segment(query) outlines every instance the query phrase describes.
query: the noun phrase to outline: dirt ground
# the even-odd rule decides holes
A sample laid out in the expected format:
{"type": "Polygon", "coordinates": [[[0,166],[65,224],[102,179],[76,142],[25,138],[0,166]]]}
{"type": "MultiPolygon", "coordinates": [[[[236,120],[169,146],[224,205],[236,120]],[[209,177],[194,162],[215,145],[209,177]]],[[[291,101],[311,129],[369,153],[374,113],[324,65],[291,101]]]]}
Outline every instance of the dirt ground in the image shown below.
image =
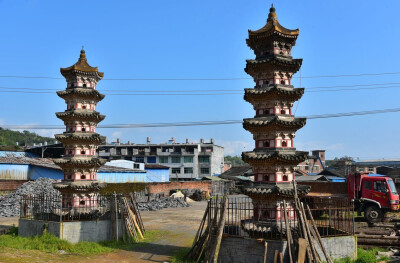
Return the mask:
{"type": "MultiPolygon", "coordinates": [[[[133,262],[137,263],[148,262],[169,262],[171,256],[179,250],[185,248],[190,247],[204,213],[207,204],[206,201],[190,203],[192,207],[182,208],[169,208],[158,211],[145,211],[141,213],[146,230],[156,230],[162,233],[155,241],[139,246],[132,246],[132,250],[117,250],[111,253],[88,257],[82,256],[48,253],[36,251],[28,251],[9,249],[0,250],[0,262],[94,262],[98,263],[109,262],[133,262]]],[[[18,218],[0,218],[0,227],[5,226],[18,225],[18,218]]]]}

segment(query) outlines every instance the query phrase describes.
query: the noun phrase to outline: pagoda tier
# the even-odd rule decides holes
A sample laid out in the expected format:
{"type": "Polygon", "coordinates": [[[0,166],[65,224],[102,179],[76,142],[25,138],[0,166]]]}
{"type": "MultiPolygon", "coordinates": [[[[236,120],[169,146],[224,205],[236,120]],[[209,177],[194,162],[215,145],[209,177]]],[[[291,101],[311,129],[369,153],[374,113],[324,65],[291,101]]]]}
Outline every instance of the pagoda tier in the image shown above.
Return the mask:
{"type": "Polygon", "coordinates": [[[275,101],[273,100],[279,101],[283,100],[287,101],[294,102],[298,100],[303,96],[304,92],[304,88],[294,88],[290,85],[285,85],[275,84],[273,85],[265,85],[262,87],[258,87],[250,89],[245,89],[244,99],[248,102],[252,104],[269,101],[275,101]]]}
{"type": "MultiPolygon", "coordinates": [[[[299,70],[302,64],[302,59],[292,59],[288,57],[284,57],[279,55],[274,55],[270,57],[259,58],[254,60],[246,60],[247,64],[245,70],[246,73],[250,75],[255,79],[259,78],[259,71],[273,71],[276,75],[281,74],[284,72],[289,75],[288,80],[295,73],[299,70]]],[[[279,83],[274,83],[277,84],[279,83]]],[[[291,83],[286,83],[289,84],[291,83]]]]}
{"type": "Polygon", "coordinates": [[[280,131],[284,130],[286,131],[290,130],[290,131],[294,132],[303,127],[306,123],[306,118],[295,118],[294,116],[270,115],[270,116],[251,118],[243,120],[243,128],[253,133],[265,132],[276,131],[280,131]]]}
{"type": "Polygon", "coordinates": [[[82,132],[80,133],[69,133],[59,134],[55,136],[56,139],[65,145],[85,145],[89,143],[90,144],[99,145],[103,142],[103,138],[100,134],[96,133],[88,133],[82,132]]]}
{"type": "Polygon", "coordinates": [[[100,114],[101,113],[92,110],[84,109],[81,109],[77,110],[67,110],[64,112],[60,112],[56,113],[56,116],[60,119],[64,121],[64,122],[73,120],[74,121],[89,121],[93,122],[98,123],[105,119],[105,116],[100,114]]]}
{"type": "Polygon", "coordinates": [[[272,166],[277,165],[283,165],[296,166],[300,163],[304,161],[308,158],[308,152],[300,151],[285,151],[281,152],[281,151],[276,150],[271,152],[263,151],[265,152],[258,152],[254,151],[250,152],[242,152],[242,159],[247,163],[253,166],[262,165],[268,165],[272,166]]]}
{"type": "Polygon", "coordinates": [[[56,116],[63,121],[66,127],[66,131],[62,134],[55,135],[56,139],[63,143],[65,150],[65,154],[63,158],[54,159],[54,163],[62,168],[64,175],[64,181],[54,186],[61,191],[63,195],[63,204],[74,208],[94,206],[97,204],[97,198],[98,192],[102,185],[97,182],[97,171],[101,166],[105,164],[106,160],[97,157],[97,150],[98,146],[104,139],[96,132],[97,124],[103,120],[105,116],[96,111],[97,103],[106,97],[95,89],[98,82],[105,74],[98,71],[97,67],[91,67],[87,62],[85,51],[81,50],[80,58],[77,63],[70,67],[60,69],[61,74],[66,78],[67,84],[66,90],[58,91],[57,95],[65,100],[67,107],[66,111],[56,113],[56,116]]]}
{"type": "Polygon", "coordinates": [[[104,99],[105,95],[102,94],[98,92],[98,91],[91,88],[72,88],[70,87],[65,90],[61,91],[57,91],[57,95],[67,101],[80,100],[86,100],[91,101],[88,103],[95,103],[100,101],[104,99]]]}

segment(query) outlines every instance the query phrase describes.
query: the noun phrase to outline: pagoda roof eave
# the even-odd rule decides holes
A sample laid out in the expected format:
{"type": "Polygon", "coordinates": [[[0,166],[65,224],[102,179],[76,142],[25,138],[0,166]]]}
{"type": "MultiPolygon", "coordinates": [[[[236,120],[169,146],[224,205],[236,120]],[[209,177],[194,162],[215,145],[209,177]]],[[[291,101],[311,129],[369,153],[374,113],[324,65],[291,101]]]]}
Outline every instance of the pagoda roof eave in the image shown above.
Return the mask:
{"type": "Polygon", "coordinates": [[[79,60],[73,65],[69,67],[64,68],[60,68],[60,70],[61,74],[65,77],[70,73],[77,71],[79,71],[87,73],[97,73],[97,74],[100,79],[104,77],[104,73],[103,72],[99,72],[97,67],[93,67],[88,64],[86,57],[85,51],[82,48],[79,60]]]}
{"type": "Polygon", "coordinates": [[[295,29],[294,30],[283,27],[277,20],[273,21],[271,20],[266,23],[266,25],[259,29],[254,31],[249,29],[248,32],[249,33],[249,37],[259,36],[265,34],[267,35],[276,32],[278,32],[286,36],[293,37],[297,37],[299,34],[299,28],[295,29]]]}
{"type": "Polygon", "coordinates": [[[70,88],[65,90],[59,91],[57,91],[57,95],[62,98],[65,99],[69,98],[70,97],[76,97],[74,96],[81,97],[85,97],[89,98],[94,101],[100,101],[104,99],[105,95],[91,88],[70,88]]]}
{"type": "Polygon", "coordinates": [[[58,118],[64,121],[67,120],[88,120],[97,121],[99,122],[105,119],[105,115],[101,115],[99,112],[86,110],[67,110],[69,111],[61,112],[57,112],[56,115],[58,118]]]}
{"type": "Polygon", "coordinates": [[[64,158],[59,158],[53,159],[54,163],[62,168],[67,168],[71,167],[75,168],[79,167],[94,168],[98,168],[105,164],[107,160],[97,157],[82,157],[84,158],[78,157],[62,157],[64,158]]]}
{"type": "Polygon", "coordinates": [[[101,135],[97,133],[93,133],[89,132],[88,133],[80,132],[76,132],[72,133],[67,133],[54,135],[56,139],[64,144],[75,143],[84,143],[97,144],[101,144],[102,140],[101,135]]]}
{"type": "MultiPolygon", "coordinates": [[[[264,101],[268,98],[272,99],[276,98],[283,99],[289,99],[293,101],[297,101],[298,100],[303,96],[305,88],[285,88],[280,86],[282,85],[278,84],[274,84],[273,86],[269,86],[265,88],[257,88],[245,89],[245,92],[244,99],[249,102],[258,101],[264,101]]],[[[294,86],[289,86],[292,87],[294,86]]]]}
{"type": "Polygon", "coordinates": [[[294,154],[286,153],[281,153],[278,151],[271,153],[256,152],[252,151],[253,152],[243,152],[242,154],[242,158],[245,162],[251,164],[249,165],[256,164],[269,164],[274,163],[287,164],[296,165],[304,161],[308,158],[308,152],[298,151],[297,150],[294,154]]]}
{"type": "Polygon", "coordinates": [[[268,129],[266,130],[274,129],[272,130],[287,129],[293,129],[297,130],[305,126],[306,122],[306,118],[295,118],[291,116],[286,117],[286,116],[271,115],[271,116],[264,117],[248,118],[243,120],[243,125],[244,129],[249,130],[261,129],[263,130],[268,129]]]}
{"type": "MultiPolygon", "coordinates": [[[[291,182],[286,183],[264,184],[254,184],[250,186],[244,188],[244,193],[249,196],[257,198],[258,197],[279,196],[290,197],[294,198],[295,191],[293,186],[291,182]]],[[[302,196],[307,195],[311,188],[310,186],[306,185],[297,185],[297,195],[302,196]]]]}

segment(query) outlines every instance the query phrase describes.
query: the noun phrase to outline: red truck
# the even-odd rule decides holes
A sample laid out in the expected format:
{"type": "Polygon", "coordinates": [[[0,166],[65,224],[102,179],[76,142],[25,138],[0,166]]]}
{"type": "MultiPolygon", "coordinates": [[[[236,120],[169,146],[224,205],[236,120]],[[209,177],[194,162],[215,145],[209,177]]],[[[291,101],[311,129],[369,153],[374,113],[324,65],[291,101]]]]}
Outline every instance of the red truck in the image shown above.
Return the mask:
{"type": "Polygon", "coordinates": [[[399,211],[399,196],[396,190],[395,185],[392,179],[388,177],[378,176],[368,176],[368,174],[363,174],[357,173],[355,174],[349,174],[347,182],[348,182],[348,195],[349,201],[354,200],[355,210],[360,216],[362,211],[366,220],[370,223],[375,223],[382,220],[384,213],[391,211],[399,211]]]}

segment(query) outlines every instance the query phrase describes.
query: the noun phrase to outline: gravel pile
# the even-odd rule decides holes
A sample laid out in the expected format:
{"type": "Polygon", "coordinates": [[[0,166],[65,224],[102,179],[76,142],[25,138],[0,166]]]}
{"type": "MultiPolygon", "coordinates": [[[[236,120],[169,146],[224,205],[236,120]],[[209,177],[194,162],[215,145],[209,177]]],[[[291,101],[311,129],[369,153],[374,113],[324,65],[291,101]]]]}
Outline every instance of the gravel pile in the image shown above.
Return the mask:
{"type": "Polygon", "coordinates": [[[60,192],[53,188],[53,180],[48,178],[39,178],[34,181],[29,181],[22,185],[17,189],[13,192],[8,195],[0,196],[0,217],[11,217],[20,215],[20,198],[25,195],[32,195],[36,196],[43,195],[46,197],[60,197],[60,192]]]}
{"type": "Polygon", "coordinates": [[[189,207],[190,205],[183,200],[185,199],[181,198],[165,197],[160,199],[152,200],[147,203],[138,203],[138,209],[141,211],[153,211],[160,210],[164,208],[168,208],[189,207]]]}

